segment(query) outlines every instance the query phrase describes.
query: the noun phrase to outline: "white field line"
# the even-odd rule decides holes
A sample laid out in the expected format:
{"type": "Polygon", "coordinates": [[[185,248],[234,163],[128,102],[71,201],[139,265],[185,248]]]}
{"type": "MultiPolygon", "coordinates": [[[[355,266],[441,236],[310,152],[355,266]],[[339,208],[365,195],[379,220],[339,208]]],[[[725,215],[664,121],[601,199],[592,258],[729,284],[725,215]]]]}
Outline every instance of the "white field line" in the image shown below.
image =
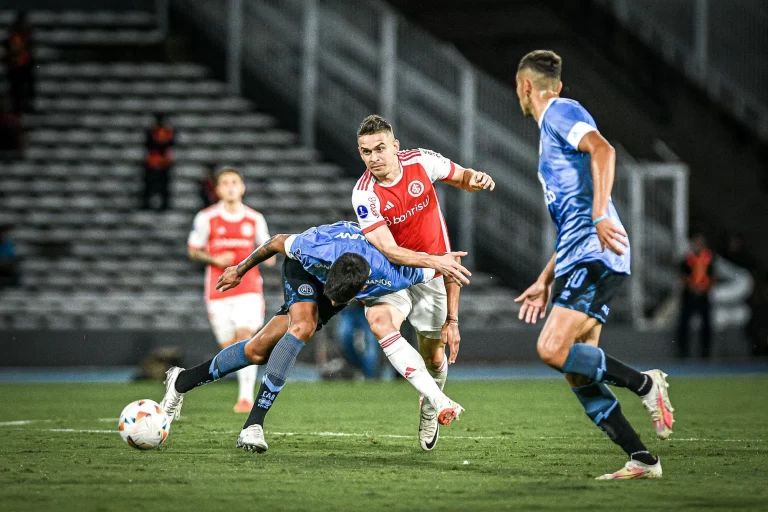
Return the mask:
{"type": "MultiPolygon", "coordinates": [[[[316,432],[292,432],[266,431],[267,434],[278,436],[340,437],[368,438],[413,439],[416,435],[378,434],[367,432],[360,433],[350,432],[332,432],[328,431],[316,432]]],[[[673,438],[668,442],[722,442],[745,443],[759,443],[766,442],[766,440],[757,438],[749,439],[693,438],[673,438]]],[[[116,429],[107,430],[103,429],[46,428],[34,430],[49,432],[70,433],[87,433],[110,434],[118,433],[116,429]]],[[[441,435],[441,438],[473,440],[519,440],[512,436],[491,436],[441,435]]],[[[0,427],[9,427],[29,425],[35,423],[49,422],[54,420],[23,420],[0,422],[0,427]]],[[[563,440],[581,440],[591,439],[588,437],[556,436],[539,436],[531,439],[540,441],[563,440]]],[[[208,434],[239,434],[240,430],[228,430],[226,431],[207,431],[208,434]]],[[[118,418],[98,418],[98,422],[116,422],[118,418]]]]}

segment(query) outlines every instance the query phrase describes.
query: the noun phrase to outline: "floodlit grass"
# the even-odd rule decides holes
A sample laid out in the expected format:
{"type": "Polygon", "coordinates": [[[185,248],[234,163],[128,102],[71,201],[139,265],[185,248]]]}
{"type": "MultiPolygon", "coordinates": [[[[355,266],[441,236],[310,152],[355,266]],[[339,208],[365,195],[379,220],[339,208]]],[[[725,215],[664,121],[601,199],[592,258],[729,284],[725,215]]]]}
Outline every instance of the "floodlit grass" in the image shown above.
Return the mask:
{"type": "Polygon", "coordinates": [[[0,510],[184,510],[188,511],[371,510],[606,510],[767,510],[768,502],[768,378],[676,379],[672,376],[670,392],[677,419],[672,441],[655,441],[650,418],[634,395],[618,390],[624,411],[653,451],[662,455],[663,480],[596,482],[594,476],[620,469],[626,458],[588,419],[563,381],[449,382],[447,392],[467,409],[460,421],[441,429],[441,438],[434,452],[421,452],[416,435],[418,421],[417,394],[407,383],[288,383],[267,419],[266,430],[269,452],[259,455],[235,449],[235,440],[245,418],[232,412],[236,388],[233,382],[215,383],[187,394],[181,420],[173,423],[168,441],[157,451],[139,452],[122,443],[116,428],[117,417],[125,404],[140,398],[162,399],[161,384],[0,385],[0,510]]]}

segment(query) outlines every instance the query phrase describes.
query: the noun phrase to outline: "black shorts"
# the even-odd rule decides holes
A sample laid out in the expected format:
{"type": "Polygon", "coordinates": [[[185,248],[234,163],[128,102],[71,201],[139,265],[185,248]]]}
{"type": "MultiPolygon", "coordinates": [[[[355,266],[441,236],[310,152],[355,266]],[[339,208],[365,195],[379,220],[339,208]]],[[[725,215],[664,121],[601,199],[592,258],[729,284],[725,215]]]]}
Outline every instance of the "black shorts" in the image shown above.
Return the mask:
{"type": "Polygon", "coordinates": [[[315,302],[318,307],[318,324],[316,330],[320,330],[332,317],[343,309],[346,304],[334,308],[331,302],[324,294],[324,286],[319,280],[304,269],[301,263],[286,257],[282,267],[282,277],[284,292],[284,303],[275,315],[287,315],[289,310],[290,306],[298,302],[315,302]]]}
{"type": "Polygon", "coordinates": [[[552,294],[552,304],[585,313],[601,322],[605,323],[610,312],[609,303],[620,286],[628,276],[612,271],[599,261],[593,261],[578,264],[566,274],[555,279],[552,294]]]}

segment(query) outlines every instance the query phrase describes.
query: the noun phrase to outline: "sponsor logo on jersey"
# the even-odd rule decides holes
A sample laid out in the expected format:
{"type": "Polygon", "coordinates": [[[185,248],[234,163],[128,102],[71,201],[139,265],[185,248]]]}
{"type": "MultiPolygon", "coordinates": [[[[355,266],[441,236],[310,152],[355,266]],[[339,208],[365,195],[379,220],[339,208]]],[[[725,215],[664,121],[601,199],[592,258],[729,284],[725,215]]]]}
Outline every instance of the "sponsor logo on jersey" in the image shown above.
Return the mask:
{"type": "Polygon", "coordinates": [[[423,210],[429,205],[430,199],[428,195],[423,202],[417,204],[413,207],[406,211],[401,215],[394,217],[385,217],[386,222],[388,226],[396,225],[406,221],[410,217],[423,210]]]}
{"type": "Polygon", "coordinates": [[[362,219],[365,219],[368,215],[368,209],[363,205],[359,205],[361,206],[358,206],[356,211],[358,216],[362,219]]]}
{"type": "Polygon", "coordinates": [[[394,208],[394,205],[389,201],[388,200],[383,211],[387,211],[392,208],[394,208]]]}
{"type": "Polygon", "coordinates": [[[216,231],[216,234],[219,235],[225,235],[227,231],[225,226],[219,226],[216,231]]]}
{"type": "Polygon", "coordinates": [[[371,280],[367,280],[365,284],[371,286],[378,285],[386,287],[392,287],[392,282],[383,278],[379,278],[381,279],[371,280]]]}
{"type": "Polygon", "coordinates": [[[254,228],[252,224],[248,223],[243,223],[241,226],[241,235],[244,237],[252,237],[254,234],[254,228]]]}
{"type": "Polygon", "coordinates": [[[238,238],[222,238],[218,239],[215,239],[211,241],[212,248],[251,248],[253,244],[253,240],[238,238]]]}
{"type": "Polygon", "coordinates": [[[364,235],[360,233],[353,233],[343,232],[335,235],[334,238],[340,239],[344,239],[359,240],[365,239],[365,235],[364,235]]]}
{"type": "Polygon", "coordinates": [[[301,295],[306,296],[310,296],[314,294],[314,289],[311,285],[307,284],[302,284],[298,289],[298,293],[301,295]]]}
{"type": "Polygon", "coordinates": [[[421,196],[424,191],[424,185],[419,180],[415,180],[410,182],[408,186],[408,190],[409,194],[413,197],[417,197],[421,196]]]}

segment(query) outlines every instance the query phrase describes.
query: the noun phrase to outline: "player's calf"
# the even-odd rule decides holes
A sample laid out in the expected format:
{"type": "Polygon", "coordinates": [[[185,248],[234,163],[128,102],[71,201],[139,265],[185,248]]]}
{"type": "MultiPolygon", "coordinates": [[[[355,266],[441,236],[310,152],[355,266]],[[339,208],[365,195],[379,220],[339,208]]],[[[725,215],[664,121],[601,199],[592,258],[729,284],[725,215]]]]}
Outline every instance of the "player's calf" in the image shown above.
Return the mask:
{"type": "Polygon", "coordinates": [[[588,417],[602,430],[606,433],[613,442],[622,448],[631,459],[649,465],[657,464],[657,458],[651,455],[623,414],[619,403],[615,396],[604,383],[592,382],[589,384],[573,388],[574,393],[582,404],[588,417]]]}

